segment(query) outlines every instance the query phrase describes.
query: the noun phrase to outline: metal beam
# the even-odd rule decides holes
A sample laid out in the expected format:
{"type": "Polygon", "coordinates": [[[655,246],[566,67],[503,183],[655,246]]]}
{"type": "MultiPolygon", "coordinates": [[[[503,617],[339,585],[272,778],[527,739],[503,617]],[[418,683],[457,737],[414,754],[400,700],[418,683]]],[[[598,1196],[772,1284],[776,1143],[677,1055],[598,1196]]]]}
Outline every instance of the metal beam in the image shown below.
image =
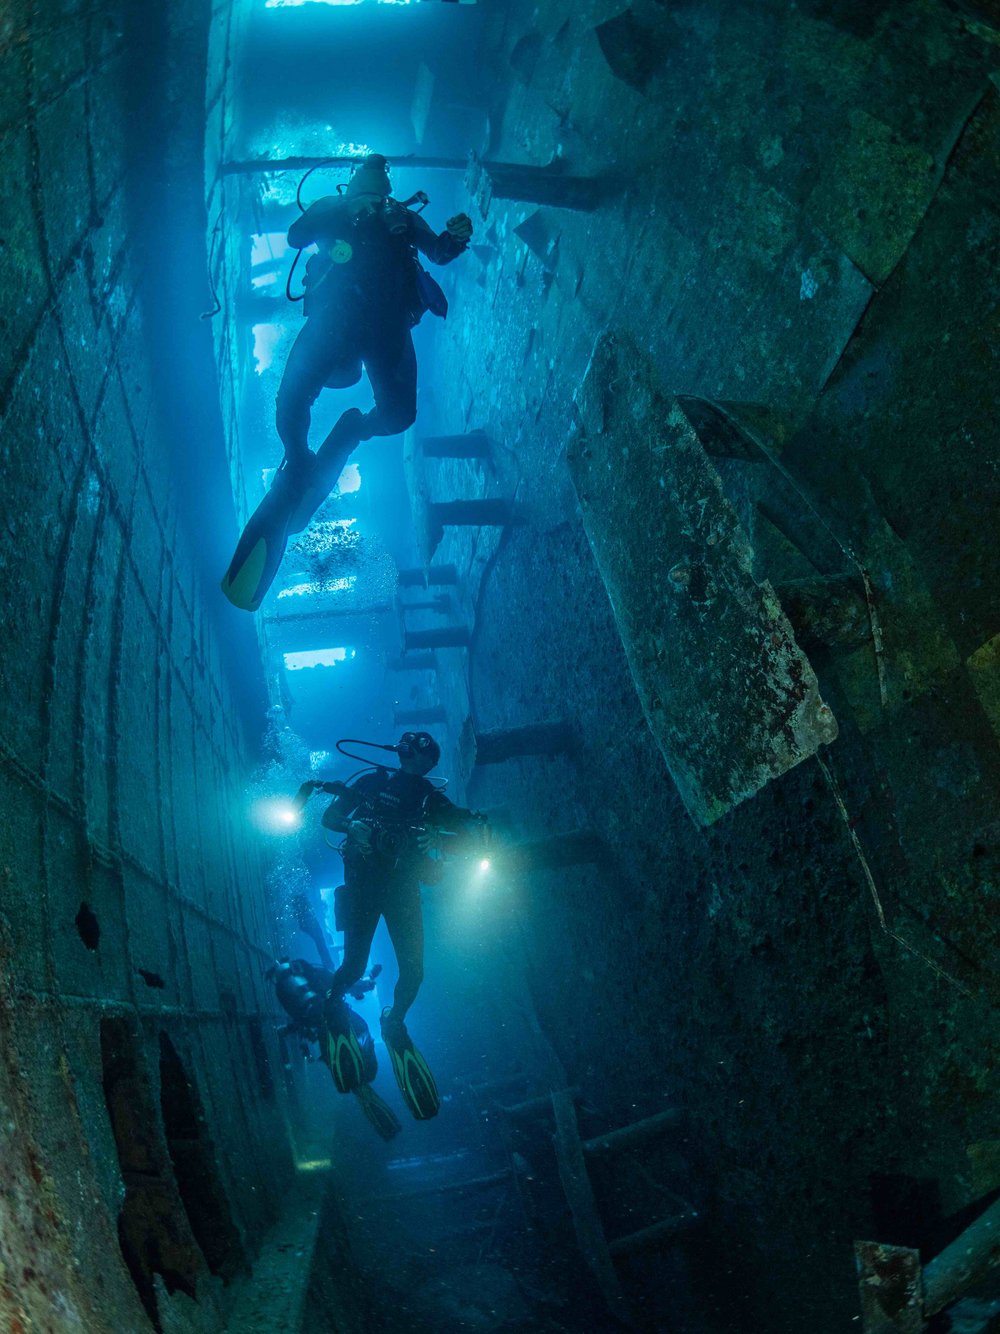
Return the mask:
{"type": "MultiPolygon", "coordinates": [[[[328,158],[308,156],[293,156],[285,158],[241,160],[223,163],[220,170],[222,176],[263,174],[287,171],[303,171],[324,166],[332,168],[354,166],[363,161],[363,157],[342,157],[328,158]]],[[[404,169],[467,171],[469,164],[469,158],[445,158],[429,156],[389,158],[390,169],[404,169]]]]}
{"type": "Polygon", "coordinates": [[[611,1240],[608,1247],[612,1258],[634,1255],[674,1240],[692,1230],[699,1222],[697,1214],[693,1212],[687,1212],[655,1223],[633,1233],[611,1240]]]}
{"type": "Polygon", "coordinates": [[[284,626],[313,622],[355,617],[361,618],[389,613],[392,609],[390,603],[381,603],[362,607],[322,608],[314,610],[267,614],[262,618],[268,627],[284,626]]]}
{"type": "Polygon", "coordinates": [[[583,1142],[583,1150],[586,1155],[595,1158],[604,1155],[614,1155],[618,1153],[633,1150],[683,1125],[687,1115],[685,1109],[678,1108],[668,1110],[620,1129],[593,1138],[583,1142]]]}
{"type": "Polygon", "coordinates": [[[929,1318],[960,1297],[972,1286],[984,1277],[988,1270],[1000,1263],[1000,1200],[998,1200],[960,1235],[953,1243],[927,1264],[923,1273],[924,1301],[924,1315],[929,1318]]]}
{"type": "Polygon", "coordinates": [[[404,630],[404,647],[405,651],[457,647],[467,647],[471,640],[470,630],[463,626],[453,626],[427,630],[404,630]]]}

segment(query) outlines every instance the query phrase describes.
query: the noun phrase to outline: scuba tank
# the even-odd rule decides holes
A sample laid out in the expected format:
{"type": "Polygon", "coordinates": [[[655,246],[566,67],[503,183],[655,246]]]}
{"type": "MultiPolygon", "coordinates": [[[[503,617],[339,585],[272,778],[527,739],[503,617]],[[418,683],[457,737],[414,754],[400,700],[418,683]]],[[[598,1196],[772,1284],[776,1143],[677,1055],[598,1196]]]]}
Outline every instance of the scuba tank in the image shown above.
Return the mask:
{"type": "Polygon", "coordinates": [[[277,999],[290,1018],[294,1027],[307,1031],[316,1031],[323,1025],[323,1000],[310,983],[304,971],[286,960],[282,960],[270,971],[277,999]]]}

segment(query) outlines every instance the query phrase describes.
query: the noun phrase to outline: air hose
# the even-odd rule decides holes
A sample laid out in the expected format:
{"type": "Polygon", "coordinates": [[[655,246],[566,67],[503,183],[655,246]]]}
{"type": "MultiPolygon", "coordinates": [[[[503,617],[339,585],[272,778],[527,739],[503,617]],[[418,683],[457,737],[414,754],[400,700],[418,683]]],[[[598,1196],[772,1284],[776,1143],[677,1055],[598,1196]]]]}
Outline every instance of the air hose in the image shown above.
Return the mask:
{"type": "MultiPolygon", "coordinates": [[[[302,190],[305,183],[313,172],[341,160],[336,158],[328,158],[316,163],[305,172],[299,181],[296,190],[296,203],[301,213],[305,214],[306,208],[302,201],[302,190]]],[[[298,295],[293,295],[291,289],[292,279],[302,252],[303,247],[297,249],[286,282],[286,298],[291,302],[296,303],[304,300],[305,289],[298,295]]],[[[338,194],[343,190],[344,186],[341,182],[337,187],[338,194]]]]}

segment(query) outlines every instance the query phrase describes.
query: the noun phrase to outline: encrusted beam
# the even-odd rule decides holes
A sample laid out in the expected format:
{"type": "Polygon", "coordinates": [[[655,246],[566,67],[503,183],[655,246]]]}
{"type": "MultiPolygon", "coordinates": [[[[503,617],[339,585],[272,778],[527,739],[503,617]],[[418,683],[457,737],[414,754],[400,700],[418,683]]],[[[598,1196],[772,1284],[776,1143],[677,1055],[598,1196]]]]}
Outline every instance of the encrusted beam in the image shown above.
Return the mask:
{"type": "Polygon", "coordinates": [[[679,403],[663,394],[647,357],[626,338],[606,332],[599,337],[577,400],[579,429],[570,442],[567,456],[588,537],[607,590],[647,722],[692,819],[706,826],[837,736],[837,721],[820,696],[816,677],[770,584],[753,578],[751,546],[712,463],[679,403]]]}

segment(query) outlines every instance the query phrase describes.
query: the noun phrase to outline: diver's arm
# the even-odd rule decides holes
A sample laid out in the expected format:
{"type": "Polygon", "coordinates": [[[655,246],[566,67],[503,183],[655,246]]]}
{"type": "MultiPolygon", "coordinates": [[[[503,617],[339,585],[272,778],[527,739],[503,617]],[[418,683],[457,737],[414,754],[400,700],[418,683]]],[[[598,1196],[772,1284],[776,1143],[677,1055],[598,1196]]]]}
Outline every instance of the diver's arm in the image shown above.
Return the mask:
{"type": "Polygon", "coordinates": [[[353,818],[353,813],[359,805],[363,794],[349,790],[333,800],[321,818],[322,825],[333,832],[349,835],[363,852],[370,848],[371,827],[365,821],[353,818]]]}
{"type": "Polygon", "coordinates": [[[324,827],[338,833],[348,833],[352,822],[352,814],[358,804],[358,799],[352,801],[343,797],[338,797],[330,805],[322,815],[321,822],[324,827]]]}
{"type": "Polygon", "coordinates": [[[314,941],[323,968],[332,972],[335,967],[324,932],[317,917],[304,894],[299,894],[293,901],[293,907],[299,929],[314,941]]]}
{"type": "MultiPolygon", "coordinates": [[[[435,233],[426,221],[419,214],[411,213],[412,239],[419,251],[433,263],[443,265],[449,263],[463,253],[467,247],[468,239],[460,236],[447,229],[440,234],[435,233]]],[[[467,228],[471,238],[471,221],[467,228]]],[[[457,217],[465,218],[465,214],[457,217]]]]}
{"type": "Polygon", "coordinates": [[[470,824],[483,821],[481,814],[468,809],[459,807],[441,792],[435,792],[427,801],[425,811],[429,823],[449,832],[455,833],[465,828],[470,824]]]}
{"type": "Polygon", "coordinates": [[[327,196],[316,201],[289,227],[287,235],[288,244],[294,248],[301,249],[320,239],[327,238],[338,223],[345,221],[345,214],[343,202],[338,196],[327,196]]]}
{"type": "Polygon", "coordinates": [[[299,786],[300,787],[292,800],[293,806],[298,810],[303,810],[318,785],[313,780],[308,780],[299,786]]]}

